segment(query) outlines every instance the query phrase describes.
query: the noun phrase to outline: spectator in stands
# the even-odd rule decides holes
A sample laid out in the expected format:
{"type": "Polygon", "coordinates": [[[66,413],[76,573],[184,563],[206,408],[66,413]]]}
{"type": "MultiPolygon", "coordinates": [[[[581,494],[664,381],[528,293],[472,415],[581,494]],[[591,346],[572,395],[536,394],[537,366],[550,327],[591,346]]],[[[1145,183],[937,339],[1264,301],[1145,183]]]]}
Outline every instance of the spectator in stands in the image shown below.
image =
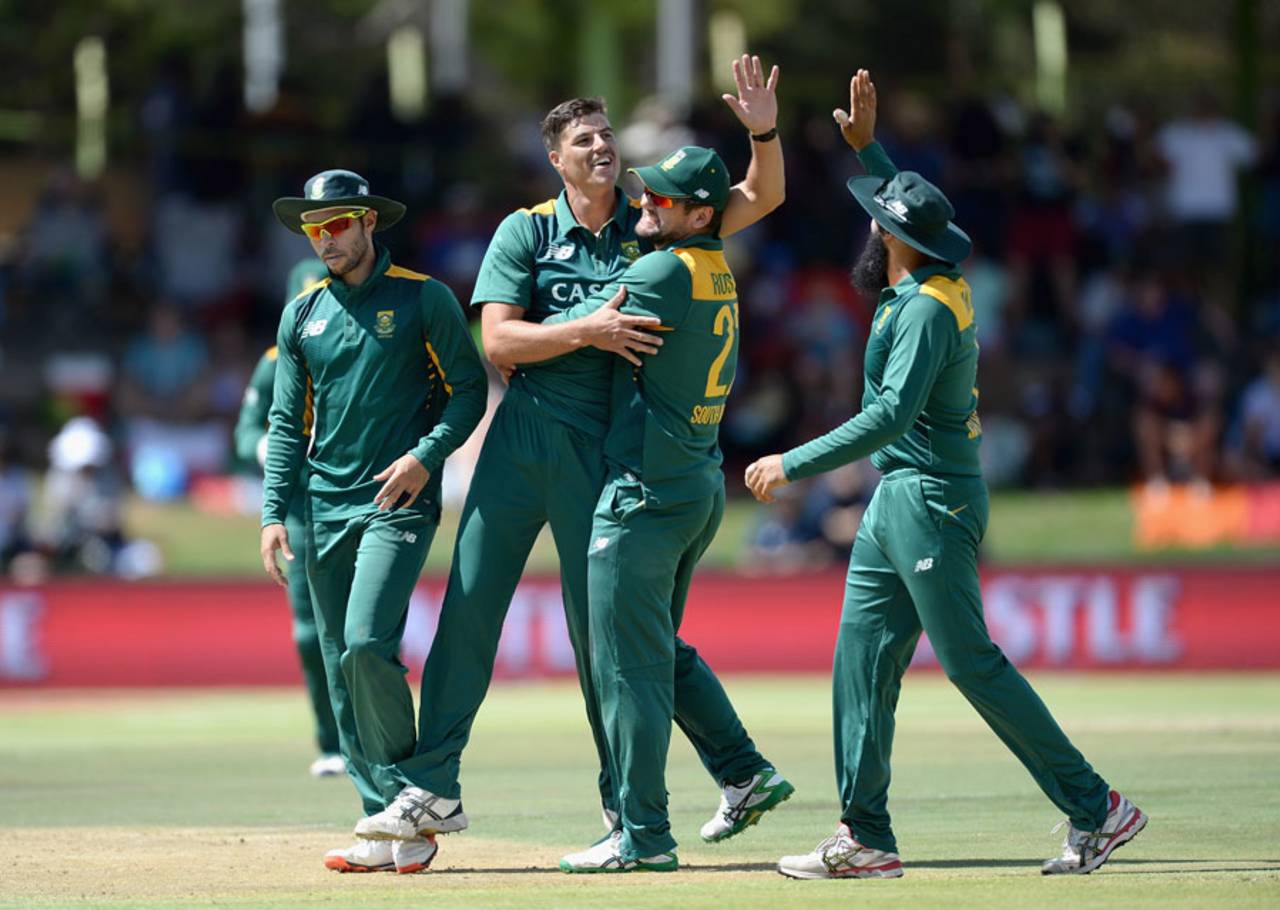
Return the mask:
{"type": "MultiPolygon", "coordinates": [[[[1081,178],[1077,150],[1069,144],[1056,120],[1044,113],[1035,113],[1018,156],[1018,190],[1008,238],[1010,288],[1012,301],[1020,321],[1029,320],[1048,326],[1069,326],[1073,324],[1077,282],[1077,240],[1073,209],[1081,178]],[[1042,270],[1045,286],[1054,296],[1033,293],[1033,281],[1042,270]],[[1036,300],[1050,301],[1048,306],[1034,306],[1036,300]]],[[[1051,346],[1063,333],[1051,329],[1046,333],[1051,346]]]]}
{"type": "Polygon", "coordinates": [[[1262,372],[1246,387],[1241,400],[1238,450],[1234,453],[1241,476],[1247,481],[1280,478],[1280,338],[1267,354],[1262,372]]]}
{"type": "Polygon", "coordinates": [[[29,296],[46,304],[57,302],[57,306],[40,306],[38,316],[47,331],[51,327],[60,330],[83,329],[88,308],[100,302],[107,289],[110,267],[106,225],[100,202],[92,190],[66,169],[53,174],[19,242],[18,278],[29,296]]]}
{"type": "Polygon", "coordinates": [[[1212,399],[1218,392],[1212,374],[1197,359],[1196,344],[1204,330],[1193,302],[1171,292],[1158,273],[1147,271],[1137,277],[1129,300],[1114,322],[1110,334],[1109,359],[1112,370],[1127,382],[1134,401],[1132,428],[1140,472],[1145,481],[1158,487],[1172,480],[1206,485],[1212,476],[1220,420],[1212,399]]]}
{"type": "Polygon", "coordinates": [[[1228,230],[1240,207],[1237,182],[1240,171],[1253,165],[1257,157],[1257,147],[1253,136],[1241,126],[1222,115],[1217,100],[1211,93],[1201,92],[1194,99],[1189,116],[1168,123],[1157,134],[1156,147],[1167,166],[1165,208],[1173,228],[1173,246],[1179,260],[1193,268],[1202,281],[1202,291],[1221,303],[1225,293],[1226,269],[1232,261],[1228,230]]]}
{"type": "Polygon", "coordinates": [[[167,422],[183,422],[204,417],[207,393],[206,383],[209,366],[209,356],[204,340],[184,325],[182,314],[173,306],[161,303],[152,311],[147,332],[130,345],[124,357],[122,382],[117,403],[123,413],[130,416],[148,417],[167,422]]]}
{"type": "Polygon", "coordinates": [[[76,417],[67,422],[49,445],[50,467],[44,479],[40,529],[36,537],[58,570],[98,574],[113,574],[133,578],[155,574],[160,568],[160,553],[154,545],[145,540],[131,541],[125,535],[123,513],[126,488],[114,461],[114,445],[95,420],[87,417],[76,417]]]}
{"type": "Polygon", "coordinates": [[[0,574],[4,573],[14,558],[31,549],[31,543],[28,523],[32,496],[32,482],[26,471],[16,462],[13,441],[7,431],[0,431],[0,574]]]}

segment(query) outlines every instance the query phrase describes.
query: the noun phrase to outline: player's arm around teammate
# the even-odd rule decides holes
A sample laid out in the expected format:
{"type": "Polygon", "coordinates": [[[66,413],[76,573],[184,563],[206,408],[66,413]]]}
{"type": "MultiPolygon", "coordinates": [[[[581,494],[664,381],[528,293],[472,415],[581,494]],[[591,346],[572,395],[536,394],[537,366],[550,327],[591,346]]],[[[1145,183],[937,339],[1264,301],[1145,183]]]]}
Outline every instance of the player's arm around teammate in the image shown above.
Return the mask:
{"type": "MultiPolygon", "coordinates": [[[[585,347],[595,347],[639,365],[639,355],[656,353],[662,339],[645,331],[654,321],[637,315],[616,312],[621,299],[589,308],[573,320],[533,323],[525,320],[525,307],[496,302],[487,304],[482,312],[482,335],[486,356],[504,373],[517,365],[545,361],[585,347]]],[[[779,67],[773,66],[766,80],[760,57],[746,54],[731,63],[737,93],[721,96],[750,135],[751,159],[744,179],[731,187],[718,235],[724,238],[752,226],[781,205],[785,198],[785,169],[781,141],[777,133],[779,67]]],[[[550,152],[552,163],[565,179],[566,187],[585,195],[598,180],[595,172],[601,160],[611,162],[612,172],[607,175],[610,194],[617,172],[618,150],[609,121],[599,114],[597,122],[586,122],[573,128],[558,148],[550,152]]],[[[533,284],[532,270],[538,250],[528,220],[509,216],[495,237],[491,249],[492,265],[517,284],[533,284]]]]}

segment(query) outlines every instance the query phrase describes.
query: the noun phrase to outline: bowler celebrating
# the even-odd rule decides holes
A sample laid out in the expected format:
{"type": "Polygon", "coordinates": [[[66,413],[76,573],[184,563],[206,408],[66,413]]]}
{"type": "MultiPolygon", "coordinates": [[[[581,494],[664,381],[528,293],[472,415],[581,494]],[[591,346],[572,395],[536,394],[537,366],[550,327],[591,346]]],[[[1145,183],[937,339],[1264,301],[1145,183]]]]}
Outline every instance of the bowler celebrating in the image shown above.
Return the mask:
{"type": "Polygon", "coordinates": [[[1043,864],[1043,874],[1091,873],[1144,827],[1148,817],[1099,776],[1063,732],[1037,694],[991,640],[983,618],[976,554],[988,520],[988,497],[977,457],[982,428],[977,415],[977,347],[970,291],[958,268],[972,248],[968,236],[951,222],[953,209],[941,191],[914,172],[898,173],[874,138],[875,89],[866,70],[851,81],[850,112],[834,112],[843,134],[870,174],[849,180],[848,189],[872,218],[870,238],[854,269],[854,283],[880,295],[865,356],[865,389],[860,413],[827,434],[782,454],[765,457],[746,468],[746,483],[758,500],[770,503],[776,487],[868,456],[884,475],[862,519],[851,556],[833,669],[836,768],[843,812],[836,832],[807,854],[783,857],[777,869],[786,876],[803,879],[898,877],[904,874],[887,808],[894,716],[901,680],[924,630],[945,673],[1070,821],[1062,855],[1043,864]]]}

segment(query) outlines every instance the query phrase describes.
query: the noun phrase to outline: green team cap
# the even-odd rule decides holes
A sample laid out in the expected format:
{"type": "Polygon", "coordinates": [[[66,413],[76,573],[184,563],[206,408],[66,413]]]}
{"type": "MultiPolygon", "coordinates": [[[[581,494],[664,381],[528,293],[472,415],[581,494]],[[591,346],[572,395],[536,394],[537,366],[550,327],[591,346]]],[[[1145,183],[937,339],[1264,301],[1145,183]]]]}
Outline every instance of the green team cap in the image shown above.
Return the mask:
{"type": "Polygon", "coordinates": [[[287,282],[284,303],[288,303],[329,276],[328,270],[322,261],[312,256],[298,262],[290,271],[287,282]]]}
{"type": "Polygon", "coordinates": [[[717,211],[723,211],[729,199],[730,183],[727,168],[718,154],[710,148],[688,146],[677,150],[655,165],[628,169],[641,180],[645,187],[660,195],[685,199],[712,206],[717,211]]]}

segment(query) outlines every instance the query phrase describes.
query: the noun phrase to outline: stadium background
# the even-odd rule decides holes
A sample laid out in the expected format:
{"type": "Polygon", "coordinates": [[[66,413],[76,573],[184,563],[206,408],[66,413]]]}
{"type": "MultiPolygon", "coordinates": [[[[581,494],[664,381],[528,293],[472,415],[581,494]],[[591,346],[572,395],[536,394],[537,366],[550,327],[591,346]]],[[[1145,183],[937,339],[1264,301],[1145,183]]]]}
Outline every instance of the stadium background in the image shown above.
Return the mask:
{"type": "MultiPolygon", "coordinates": [[[[256,549],[259,475],[234,458],[229,434],[251,366],[273,337],[287,269],[310,248],[274,222],[269,203],[324,167],[349,166],[410,207],[407,219],[384,237],[397,261],[445,280],[465,302],[491,232],[505,213],[558,192],[536,129],[546,108],[572,94],[604,94],[628,165],[690,141],[717,147],[740,175],[750,147],[718,95],[730,86],[728,60],[745,49],[781,66],[780,123],[787,163],[787,202],[728,246],[743,304],[743,360],[722,433],[731,506],[692,595],[687,635],[749,692],[747,705],[772,718],[799,685],[823,709],[844,559],[876,477],[864,463],[800,485],[770,512],[748,500],[739,478],[749,459],[793,445],[848,417],[861,396],[861,353],[871,307],[845,280],[866,225],[842,184],[858,167],[829,120],[855,67],[870,67],[881,92],[879,136],[900,166],[918,170],[947,190],[978,249],[965,267],[979,315],[984,465],[994,496],[983,583],[992,632],[1020,665],[1048,671],[1161,670],[1160,676],[1039,677],[1090,704],[1151,721],[1175,751],[1206,731],[1247,732],[1248,765],[1222,771],[1242,786],[1279,752],[1272,692],[1280,662],[1280,121],[1280,7],[1251,0],[1223,4],[946,0],[901,5],[807,0],[663,0],[631,3],[350,0],[66,0],[44,5],[0,1],[0,488],[0,752],[12,823],[0,836],[20,837],[63,766],[45,766],[63,723],[82,724],[66,761],[120,748],[108,718],[165,717],[168,704],[186,704],[213,741],[220,713],[269,704],[272,750],[287,730],[305,755],[303,700],[286,691],[175,696],[163,687],[287,686],[298,679],[282,595],[263,579],[256,549]],[[748,674],[787,674],[776,686],[748,674]]],[[[556,680],[570,671],[550,541],[541,540],[507,622],[500,659],[494,718],[530,691],[577,719],[572,693],[556,680]]],[[[447,514],[414,605],[405,646],[411,668],[425,655],[478,434],[446,469],[447,514]]],[[[941,716],[963,711],[934,677],[913,675],[941,716]]],[[[821,711],[808,735],[818,773],[829,764],[821,711]]],[[[167,726],[142,737],[172,746],[167,726]]],[[[1255,825],[1275,847],[1275,821],[1255,825]]]]}

